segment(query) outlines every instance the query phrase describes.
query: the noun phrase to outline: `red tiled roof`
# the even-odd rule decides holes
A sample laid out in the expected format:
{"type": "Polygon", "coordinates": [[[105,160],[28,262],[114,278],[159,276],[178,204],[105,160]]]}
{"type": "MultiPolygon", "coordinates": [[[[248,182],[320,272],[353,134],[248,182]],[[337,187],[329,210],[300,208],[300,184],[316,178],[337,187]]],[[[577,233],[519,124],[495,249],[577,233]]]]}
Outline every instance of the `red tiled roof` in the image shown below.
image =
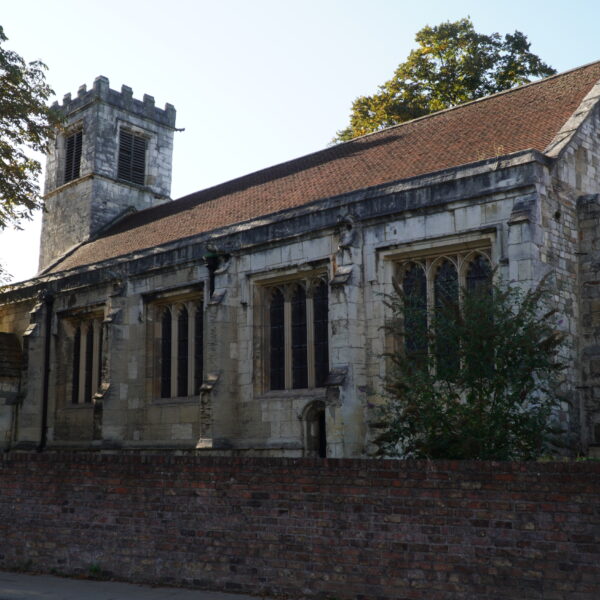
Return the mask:
{"type": "Polygon", "coordinates": [[[53,268],[54,272],[105,260],[286,209],[297,207],[319,199],[442,170],[522,150],[534,149],[543,152],[600,77],[600,61],[580,68],[451,109],[443,111],[301,157],[245,176],[162,205],[133,214],[112,227],[99,238],[84,245],[53,268]]]}

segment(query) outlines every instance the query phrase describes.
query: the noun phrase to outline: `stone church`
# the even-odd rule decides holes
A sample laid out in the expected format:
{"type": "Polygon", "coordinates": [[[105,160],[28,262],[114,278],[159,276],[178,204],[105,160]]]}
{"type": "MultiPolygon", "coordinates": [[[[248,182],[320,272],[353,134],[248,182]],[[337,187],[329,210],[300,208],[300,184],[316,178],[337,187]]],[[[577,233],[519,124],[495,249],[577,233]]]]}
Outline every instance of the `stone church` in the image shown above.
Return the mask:
{"type": "Polygon", "coordinates": [[[194,452],[214,454],[353,457],[369,455],[373,407],[379,402],[386,365],[382,357],[389,342],[382,329],[387,311],[381,295],[390,291],[393,277],[404,283],[418,281],[427,304],[432,307],[441,281],[452,282],[456,292],[492,271],[527,288],[548,274],[565,339],[561,357],[567,364],[564,386],[569,398],[562,415],[574,450],[586,452],[600,441],[600,66],[598,62],[518,88],[445,110],[289,161],[172,201],[170,197],[171,161],[176,112],[171,104],[159,109],[150,95],[136,100],[128,86],[113,91],[105,77],[98,77],[90,90],[82,86],[75,97],[67,93],[60,107],[67,119],[48,156],[39,273],[34,279],[0,289],[0,448],[194,452]]]}

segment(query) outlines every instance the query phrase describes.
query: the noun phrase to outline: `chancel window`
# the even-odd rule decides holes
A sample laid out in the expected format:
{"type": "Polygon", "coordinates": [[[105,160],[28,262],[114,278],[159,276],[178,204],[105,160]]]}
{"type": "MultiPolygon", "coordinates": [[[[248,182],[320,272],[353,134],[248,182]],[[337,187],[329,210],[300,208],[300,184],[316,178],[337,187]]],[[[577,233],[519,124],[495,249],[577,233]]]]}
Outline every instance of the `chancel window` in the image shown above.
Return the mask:
{"type": "Polygon", "coordinates": [[[82,130],[80,130],[66,137],[65,142],[65,166],[63,183],[66,183],[80,177],[80,170],[82,151],[82,130]]]}
{"type": "Polygon", "coordinates": [[[125,129],[121,129],[119,134],[118,178],[136,184],[141,185],[145,185],[145,170],[147,142],[146,138],[135,134],[125,129]]]}
{"type": "Polygon", "coordinates": [[[159,302],[156,307],[158,322],[159,336],[158,345],[157,370],[160,380],[160,398],[183,397],[199,394],[203,376],[203,303],[201,297],[197,297],[169,302],[159,302]]]}
{"type": "Polygon", "coordinates": [[[328,283],[323,275],[310,278],[277,284],[266,288],[268,333],[266,340],[268,347],[267,387],[271,390],[298,389],[320,387],[324,386],[329,370],[328,321],[328,283]]]}
{"type": "Polygon", "coordinates": [[[74,322],[74,332],[72,342],[72,355],[71,400],[73,404],[91,403],[100,385],[101,371],[102,341],[102,332],[101,317],[78,320],[74,322]]]}
{"type": "MultiPolygon", "coordinates": [[[[433,321],[443,313],[451,317],[454,312],[458,318],[463,293],[469,293],[489,287],[492,277],[492,271],[489,251],[478,250],[452,253],[435,256],[410,259],[399,263],[398,277],[404,297],[404,349],[407,354],[417,357],[428,351],[428,339],[433,321]]],[[[447,374],[458,367],[459,354],[457,348],[452,347],[452,341],[436,334],[434,347],[437,367],[447,374]]]]}

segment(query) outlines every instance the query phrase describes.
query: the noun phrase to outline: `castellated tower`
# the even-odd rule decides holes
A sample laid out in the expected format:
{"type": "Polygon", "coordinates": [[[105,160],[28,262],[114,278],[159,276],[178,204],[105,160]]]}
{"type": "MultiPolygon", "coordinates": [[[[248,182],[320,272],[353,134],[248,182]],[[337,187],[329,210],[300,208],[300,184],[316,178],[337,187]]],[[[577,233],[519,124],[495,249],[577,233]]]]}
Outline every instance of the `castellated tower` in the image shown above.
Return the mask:
{"type": "Polygon", "coordinates": [[[54,104],[64,113],[65,121],[47,158],[46,176],[44,193],[45,207],[43,218],[39,265],[40,273],[52,266],[54,262],[126,214],[162,203],[170,199],[172,155],[176,113],[172,105],[166,104],[164,110],[156,107],[152,96],[144,95],[143,102],[133,98],[131,88],[123,85],[120,92],[110,89],[108,78],[101,76],[95,79],[92,89],[81,86],[75,99],[69,94],[64,96],[63,105],[54,104]]]}

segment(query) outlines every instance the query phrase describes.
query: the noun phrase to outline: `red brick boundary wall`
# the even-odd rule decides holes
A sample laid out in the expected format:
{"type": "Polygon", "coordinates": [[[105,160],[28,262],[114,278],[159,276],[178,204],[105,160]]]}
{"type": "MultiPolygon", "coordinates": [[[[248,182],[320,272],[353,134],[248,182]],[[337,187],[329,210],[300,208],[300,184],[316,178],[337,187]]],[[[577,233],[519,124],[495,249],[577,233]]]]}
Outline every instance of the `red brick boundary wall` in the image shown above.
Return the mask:
{"type": "Polygon", "coordinates": [[[4,455],[0,461],[0,566],[70,574],[106,572],[125,580],[178,584],[246,593],[334,599],[490,599],[598,600],[600,593],[600,463],[505,463],[227,458],[78,454],[13,454],[4,455]]]}

